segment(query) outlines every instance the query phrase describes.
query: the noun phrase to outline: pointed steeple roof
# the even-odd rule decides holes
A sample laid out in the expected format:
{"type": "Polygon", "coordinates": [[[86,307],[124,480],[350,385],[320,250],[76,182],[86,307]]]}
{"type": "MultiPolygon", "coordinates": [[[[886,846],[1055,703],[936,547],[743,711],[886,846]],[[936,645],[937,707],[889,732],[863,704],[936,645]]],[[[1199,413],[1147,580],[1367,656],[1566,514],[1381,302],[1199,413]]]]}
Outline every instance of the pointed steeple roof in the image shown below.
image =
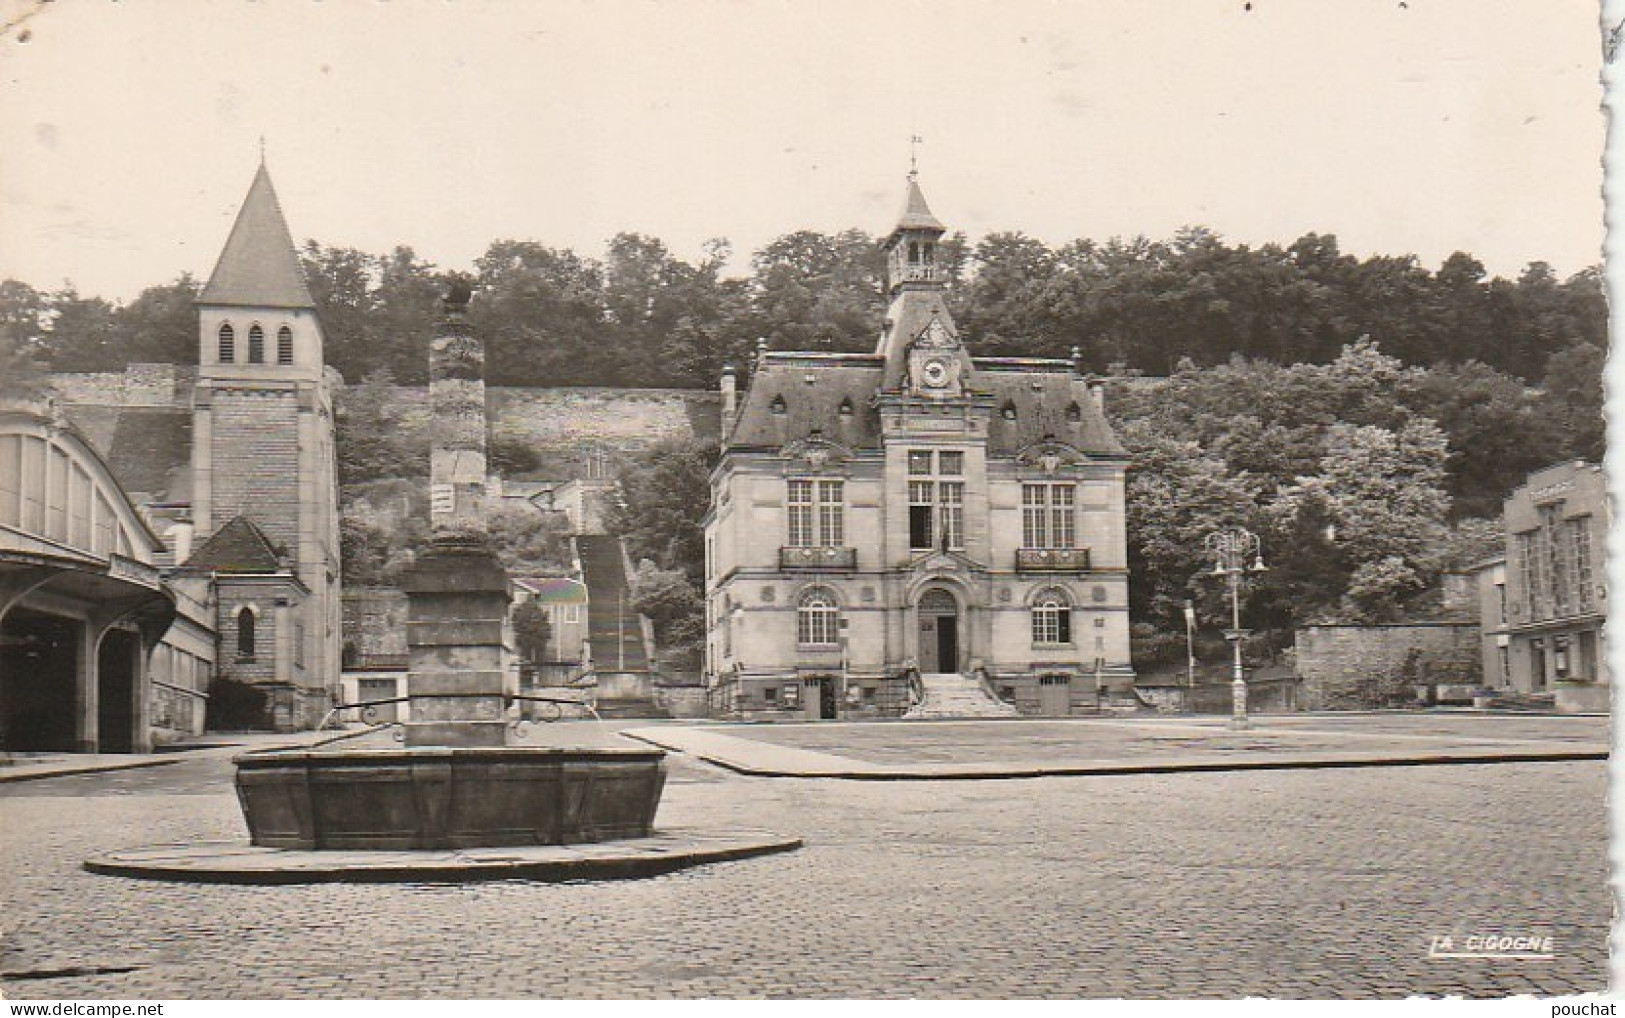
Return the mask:
{"type": "Polygon", "coordinates": [[[203,304],[288,308],[314,308],[314,302],[304,279],[292,237],[283,215],[266,167],[262,161],[217,263],[197,302],[203,304]]]}
{"type": "Polygon", "coordinates": [[[932,213],[916,180],[911,173],[908,180],[908,188],[903,212],[894,232],[913,229],[946,230],[945,226],[932,213]]]}

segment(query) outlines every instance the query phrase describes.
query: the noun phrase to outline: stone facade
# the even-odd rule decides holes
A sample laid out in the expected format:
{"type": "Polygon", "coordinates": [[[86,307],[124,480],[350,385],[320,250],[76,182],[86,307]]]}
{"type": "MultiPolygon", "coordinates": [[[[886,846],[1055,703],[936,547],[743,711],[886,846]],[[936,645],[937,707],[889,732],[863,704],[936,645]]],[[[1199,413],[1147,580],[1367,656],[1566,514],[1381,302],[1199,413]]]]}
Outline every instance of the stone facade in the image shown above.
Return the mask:
{"type": "Polygon", "coordinates": [[[1379,625],[1307,625],[1296,632],[1296,669],[1300,680],[1299,705],[1305,709],[1346,709],[1385,706],[1420,698],[1416,688],[1433,684],[1472,685],[1482,680],[1477,621],[1460,620],[1379,625]]]}
{"type": "MultiPolygon", "coordinates": [[[[1100,390],[1064,360],[974,358],[953,324],[934,265],[934,244],[943,232],[911,180],[907,211],[886,245],[891,306],[874,355],[759,352],[734,417],[728,418],[707,521],[707,677],[715,713],[761,719],[896,716],[909,707],[911,676],[941,672],[977,675],[1030,713],[1064,715],[1095,706],[1098,688],[1131,686],[1124,507],[1125,453],[1106,420],[1100,390]]],[[[732,373],[723,381],[723,406],[734,404],[732,373]]]]}

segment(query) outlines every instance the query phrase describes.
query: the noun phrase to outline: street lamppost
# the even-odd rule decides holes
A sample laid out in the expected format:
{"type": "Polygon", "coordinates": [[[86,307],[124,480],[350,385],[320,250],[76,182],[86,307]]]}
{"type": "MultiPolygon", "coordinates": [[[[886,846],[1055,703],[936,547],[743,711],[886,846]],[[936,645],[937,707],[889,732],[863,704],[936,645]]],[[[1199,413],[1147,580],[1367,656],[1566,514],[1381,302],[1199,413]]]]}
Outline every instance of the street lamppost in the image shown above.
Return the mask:
{"type": "Polygon", "coordinates": [[[1212,575],[1226,577],[1232,608],[1232,628],[1225,633],[1233,648],[1232,715],[1231,727],[1238,730],[1250,727],[1247,712],[1247,686],[1243,665],[1242,644],[1247,632],[1240,627],[1240,593],[1242,576],[1248,573],[1259,574],[1268,570],[1261,557],[1261,541],[1257,535],[1242,527],[1212,532],[1204,541],[1204,546],[1215,562],[1212,575]],[[1249,565],[1246,561],[1250,555],[1254,561],[1249,565]]]}

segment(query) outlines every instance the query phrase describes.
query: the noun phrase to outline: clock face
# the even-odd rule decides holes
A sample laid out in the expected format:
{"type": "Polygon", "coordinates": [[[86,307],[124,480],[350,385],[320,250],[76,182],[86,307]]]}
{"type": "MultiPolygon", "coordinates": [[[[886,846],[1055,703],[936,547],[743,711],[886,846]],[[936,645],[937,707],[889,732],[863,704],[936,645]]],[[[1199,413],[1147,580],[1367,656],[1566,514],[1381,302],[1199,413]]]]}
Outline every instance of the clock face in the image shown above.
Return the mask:
{"type": "Polygon", "coordinates": [[[939,359],[930,359],[924,365],[922,374],[924,384],[929,387],[939,388],[947,384],[949,372],[946,363],[939,359]]]}

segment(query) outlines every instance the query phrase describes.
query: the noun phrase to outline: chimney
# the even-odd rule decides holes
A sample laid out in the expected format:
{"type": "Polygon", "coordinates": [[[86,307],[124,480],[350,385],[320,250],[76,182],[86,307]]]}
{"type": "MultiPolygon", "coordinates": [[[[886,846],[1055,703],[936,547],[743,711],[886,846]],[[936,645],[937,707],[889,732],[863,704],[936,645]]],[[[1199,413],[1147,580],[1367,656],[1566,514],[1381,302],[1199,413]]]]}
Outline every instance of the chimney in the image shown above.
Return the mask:
{"type": "Polygon", "coordinates": [[[726,442],[734,422],[737,408],[737,380],[735,367],[731,364],[725,364],[722,369],[720,382],[721,404],[721,439],[726,442]]]}

